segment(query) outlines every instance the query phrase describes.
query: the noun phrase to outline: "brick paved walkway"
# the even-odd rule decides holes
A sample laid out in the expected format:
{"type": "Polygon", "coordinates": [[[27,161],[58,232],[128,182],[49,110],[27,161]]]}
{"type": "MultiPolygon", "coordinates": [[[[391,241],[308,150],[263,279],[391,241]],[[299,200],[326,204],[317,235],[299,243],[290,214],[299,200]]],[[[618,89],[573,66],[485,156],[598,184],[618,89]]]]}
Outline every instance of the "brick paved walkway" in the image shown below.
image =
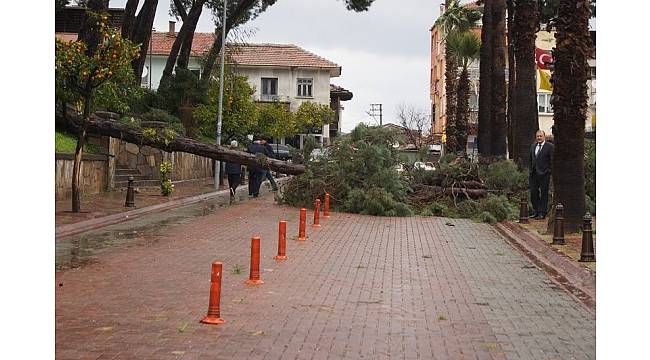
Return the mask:
{"type": "MultiPolygon", "coordinates": [[[[296,242],[298,209],[274,205],[269,197],[236,205],[141,237],[135,236],[92,258],[84,267],[56,271],[56,359],[122,358],[175,359],[558,359],[595,359],[595,320],[565,292],[557,290],[549,278],[511,248],[490,226],[467,221],[438,218],[384,218],[336,213],[317,230],[308,229],[308,241],[296,242]],[[207,312],[211,261],[224,262],[221,310],[225,325],[210,326],[197,323],[207,312]],[[262,278],[266,283],[258,287],[246,287],[251,235],[262,235],[262,278]],[[277,250],[277,221],[281,218],[288,220],[288,261],[277,264],[272,258],[277,250]],[[238,275],[234,268],[244,269],[238,275]]],[[[92,242],[96,234],[86,234],[82,240],[92,242]]]]}

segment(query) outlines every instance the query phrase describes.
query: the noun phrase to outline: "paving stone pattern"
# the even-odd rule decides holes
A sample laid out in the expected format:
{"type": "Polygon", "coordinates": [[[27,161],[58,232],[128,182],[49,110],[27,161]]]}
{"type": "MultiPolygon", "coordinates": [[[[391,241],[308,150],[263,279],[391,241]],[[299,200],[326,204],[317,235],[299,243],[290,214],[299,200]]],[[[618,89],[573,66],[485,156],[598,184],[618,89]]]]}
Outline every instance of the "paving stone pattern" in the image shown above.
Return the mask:
{"type": "Polygon", "coordinates": [[[546,275],[517,253],[489,226],[466,221],[431,217],[389,218],[333,213],[331,219],[321,219],[322,229],[312,230],[309,212],[306,242],[297,241],[298,209],[275,205],[270,198],[260,198],[166,228],[153,238],[135,238],[102,253],[82,267],[56,271],[56,359],[480,359],[595,359],[595,320],[565,293],[557,289],[546,275]],[[224,262],[221,313],[227,324],[212,326],[198,323],[207,312],[211,261],[224,262]],[[251,235],[262,236],[262,286],[252,287],[243,284],[248,277],[251,235]],[[276,262],[278,222],[287,219],[287,261],[276,262]]]}

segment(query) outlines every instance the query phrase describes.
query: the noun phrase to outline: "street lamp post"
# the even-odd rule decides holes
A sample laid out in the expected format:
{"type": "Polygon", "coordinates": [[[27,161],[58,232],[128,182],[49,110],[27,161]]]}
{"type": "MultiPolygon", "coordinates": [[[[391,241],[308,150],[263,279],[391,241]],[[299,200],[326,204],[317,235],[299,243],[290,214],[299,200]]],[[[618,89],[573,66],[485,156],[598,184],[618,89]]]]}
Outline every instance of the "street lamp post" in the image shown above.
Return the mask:
{"type": "MultiPolygon", "coordinates": [[[[225,34],[226,26],[227,0],[224,0],[223,13],[222,28],[221,32],[222,38],[220,73],[219,97],[218,114],[216,136],[216,144],[221,146],[221,139],[223,102],[224,67],[225,56],[226,38],[225,34]]],[[[216,162],[215,160],[214,181],[214,186],[215,190],[219,190],[220,177],[221,163],[218,159],[216,162]]]]}

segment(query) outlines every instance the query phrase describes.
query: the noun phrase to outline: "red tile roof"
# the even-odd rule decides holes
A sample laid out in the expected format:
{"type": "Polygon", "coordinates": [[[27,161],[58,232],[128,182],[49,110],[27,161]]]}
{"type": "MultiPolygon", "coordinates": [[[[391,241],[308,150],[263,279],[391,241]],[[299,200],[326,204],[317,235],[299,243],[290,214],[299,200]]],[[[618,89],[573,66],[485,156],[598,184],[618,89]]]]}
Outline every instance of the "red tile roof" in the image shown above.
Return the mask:
{"type": "MultiPolygon", "coordinates": [[[[297,67],[340,68],[338,64],[316,55],[297,46],[292,44],[239,44],[235,46],[229,45],[226,50],[227,55],[231,60],[226,63],[234,63],[239,65],[260,66],[297,67]]],[[[168,55],[175,39],[175,37],[166,32],[154,32],[152,36],[152,55],[168,55]]],[[[212,33],[194,33],[191,55],[200,56],[206,54],[211,48],[215,35],[212,33]]]]}

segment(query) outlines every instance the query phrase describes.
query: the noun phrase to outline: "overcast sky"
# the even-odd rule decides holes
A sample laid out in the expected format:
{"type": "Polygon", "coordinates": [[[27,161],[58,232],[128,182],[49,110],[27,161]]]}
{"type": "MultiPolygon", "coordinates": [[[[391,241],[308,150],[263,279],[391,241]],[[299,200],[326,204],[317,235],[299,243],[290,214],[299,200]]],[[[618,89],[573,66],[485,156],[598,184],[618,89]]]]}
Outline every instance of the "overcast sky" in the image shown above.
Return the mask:
{"type": "MultiPolygon", "coordinates": [[[[360,122],[376,123],[367,113],[371,103],[383,103],[383,122],[396,122],[396,108],[401,103],[412,104],[428,115],[429,111],[429,87],[430,45],[429,30],[438,15],[440,0],[376,0],[368,12],[358,13],[346,10],[344,1],[339,0],[279,0],[256,19],[243,25],[244,29],[253,30],[254,34],[247,42],[262,43],[294,44],[334,62],[342,66],[342,75],[330,81],[351,91],[355,94],[352,100],[344,102],[343,131],[348,132],[360,122]]],[[[154,24],[157,31],[167,31],[169,20],[173,20],[168,14],[169,0],[160,0],[154,24]]],[[[215,31],[210,11],[203,13],[197,29],[200,33],[215,31]]],[[[110,7],[123,7],[127,0],[110,0],[110,7]]],[[[181,29],[179,21],[175,30],[181,29]]]]}

